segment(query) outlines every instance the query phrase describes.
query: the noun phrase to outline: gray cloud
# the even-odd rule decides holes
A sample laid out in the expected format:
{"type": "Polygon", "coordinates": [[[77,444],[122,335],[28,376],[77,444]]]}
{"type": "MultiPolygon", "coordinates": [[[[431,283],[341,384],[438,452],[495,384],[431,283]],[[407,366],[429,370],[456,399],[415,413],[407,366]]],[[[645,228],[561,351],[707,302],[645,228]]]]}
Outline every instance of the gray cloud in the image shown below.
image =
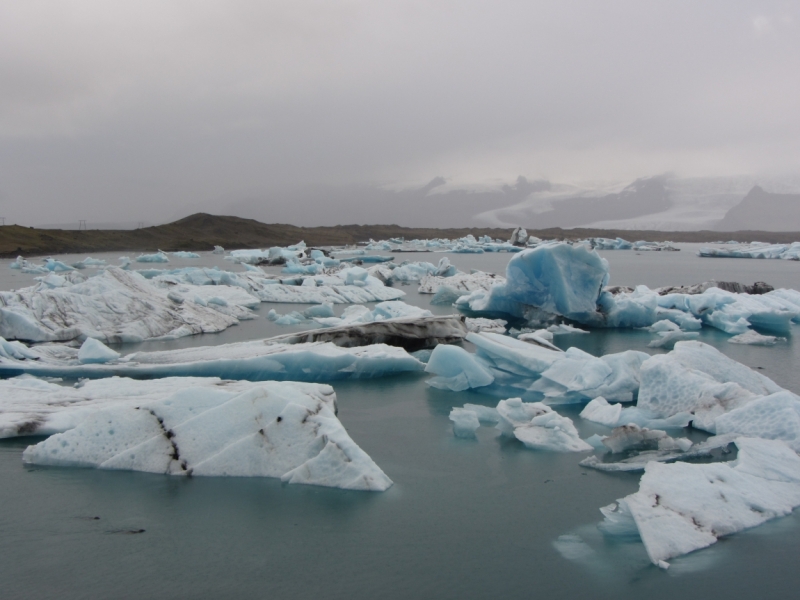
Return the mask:
{"type": "MultiPolygon", "coordinates": [[[[437,174],[462,185],[513,182],[519,174],[556,181],[619,181],[671,171],[690,176],[795,171],[800,158],[800,116],[795,105],[800,93],[800,12],[793,3],[779,1],[637,2],[369,2],[145,1],[126,3],[32,0],[0,4],[0,200],[5,218],[28,224],[77,219],[155,221],[181,216],[195,209],[237,207],[254,198],[267,206],[312,190],[386,184],[417,189],[437,174]]],[[[319,191],[318,203],[335,215],[327,194],[319,191]]]]}

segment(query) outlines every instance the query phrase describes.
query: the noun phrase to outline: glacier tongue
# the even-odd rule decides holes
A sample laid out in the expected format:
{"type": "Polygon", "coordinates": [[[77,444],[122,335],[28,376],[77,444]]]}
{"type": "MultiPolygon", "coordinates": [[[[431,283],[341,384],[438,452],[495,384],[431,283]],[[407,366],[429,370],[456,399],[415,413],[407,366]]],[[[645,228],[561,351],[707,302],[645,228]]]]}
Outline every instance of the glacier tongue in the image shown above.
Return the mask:
{"type": "Polygon", "coordinates": [[[336,416],[335,395],[332,388],[323,385],[269,382],[249,385],[247,390],[237,392],[220,389],[185,389],[164,398],[139,404],[108,407],[90,414],[73,428],[27,448],[22,455],[25,463],[32,464],[140,471],[173,475],[277,477],[289,483],[299,483],[368,491],[384,491],[392,485],[391,481],[363,450],[352,440],[336,416]]]}
{"type": "Polygon", "coordinates": [[[177,337],[199,333],[219,332],[239,321],[235,318],[191,302],[178,302],[168,297],[167,291],[159,289],[139,275],[116,267],[108,267],[104,272],[81,283],[52,289],[36,286],[14,292],[0,292],[0,335],[7,339],[18,339],[35,342],[54,341],[65,341],[90,337],[106,342],[134,342],[157,337],[168,336],[177,337]]]}

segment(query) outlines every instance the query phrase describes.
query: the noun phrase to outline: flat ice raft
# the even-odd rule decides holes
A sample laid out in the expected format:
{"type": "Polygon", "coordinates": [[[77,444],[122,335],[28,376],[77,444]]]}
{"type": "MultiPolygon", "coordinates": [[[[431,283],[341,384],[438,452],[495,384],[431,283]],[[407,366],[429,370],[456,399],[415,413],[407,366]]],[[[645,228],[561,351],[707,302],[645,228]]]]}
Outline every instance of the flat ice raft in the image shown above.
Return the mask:
{"type": "Polygon", "coordinates": [[[637,530],[653,563],[666,569],[667,560],[713,544],[720,537],[759,525],[771,519],[789,514],[800,502],[800,457],[782,442],[752,438],[740,438],[736,441],[739,451],[736,461],[728,463],[694,464],[682,463],[665,464],[652,462],[647,465],[638,491],[601,510],[606,519],[600,526],[606,533],[627,532],[633,528],[637,530]]]}
{"type": "Polygon", "coordinates": [[[60,345],[44,345],[26,349],[23,358],[13,358],[9,352],[0,352],[0,376],[8,377],[23,374],[54,377],[95,379],[113,376],[138,378],[181,377],[219,377],[225,379],[257,381],[269,380],[318,382],[379,377],[401,373],[424,371],[424,365],[401,348],[382,344],[351,348],[343,348],[329,342],[315,342],[303,344],[275,344],[266,339],[229,344],[162,351],[138,352],[100,364],[79,362],[79,350],[60,345]]]}
{"type": "MultiPolygon", "coordinates": [[[[300,483],[367,491],[385,491],[393,482],[350,437],[336,416],[335,393],[329,385],[272,382],[226,387],[225,382],[215,381],[213,386],[192,384],[184,381],[181,391],[134,405],[126,403],[91,412],[73,428],[27,448],[23,454],[23,461],[30,464],[140,471],[174,475],[275,477],[289,483],[300,483]]],[[[115,386],[141,386],[144,382],[117,380],[115,386]]]]}
{"type": "Polygon", "coordinates": [[[36,342],[61,341],[91,337],[110,342],[136,342],[161,336],[178,337],[200,333],[219,332],[239,322],[236,317],[193,302],[186,302],[153,285],[138,274],[111,267],[99,275],[69,286],[54,288],[42,285],[14,292],[0,292],[0,335],[7,339],[16,339],[36,342]]]}

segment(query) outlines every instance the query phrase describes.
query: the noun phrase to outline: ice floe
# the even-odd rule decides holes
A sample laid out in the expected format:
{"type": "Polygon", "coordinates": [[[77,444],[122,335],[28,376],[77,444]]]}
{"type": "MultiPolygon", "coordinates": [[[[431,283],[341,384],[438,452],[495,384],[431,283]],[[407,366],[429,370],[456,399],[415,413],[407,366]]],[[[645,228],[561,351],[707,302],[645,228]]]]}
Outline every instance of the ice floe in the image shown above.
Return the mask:
{"type": "Polygon", "coordinates": [[[541,403],[525,403],[519,398],[511,398],[499,402],[495,409],[466,404],[463,408],[454,408],[449,415],[454,424],[454,434],[458,437],[473,437],[481,421],[495,422],[498,430],[505,435],[515,437],[529,449],[558,452],[580,452],[591,451],[592,447],[581,439],[571,419],[560,415],[548,406],[541,403]]]}
{"type": "Polygon", "coordinates": [[[750,244],[732,245],[721,248],[703,247],[698,252],[698,256],[705,257],[743,258],[770,259],[800,260],[800,242],[796,242],[789,244],[774,244],[755,242],[750,244]]]}
{"type": "Polygon", "coordinates": [[[61,377],[72,379],[117,376],[145,378],[183,376],[188,377],[220,377],[226,379],[244,379],[253,381],[286,380],[317,382],[378,377],[401,373],[423,371],[424,365],[406,352],[403,348],[381,344],[349,348],[340,347],[330,342],[318,342],[294,344],[279,343],[268,340],[254,340],[228,344],[149,352],[137,352],[100,364],[84,364],[79,361],[77,349],[55,344],[38,346],[21,359],[0,357],[0,375],[7,377],[26,373],[38,376],[61,377]]]}
{"type": "Polygon", "coordinates": [[[271,382],[251,385],[243,391],[226,390],[221,381],[218,388],[200,387],[184,389],[162,399],[110,407],[90,413],[74,427],[26,449],[22,460],[28,464],[140,471],[173,475],[275,477],[287,482],[369,491],[384,491],[392,485],[391,480],[350,437],[336,416],[335,394],[330,386],[307,384],[271,382]]]}
{"type": "Polygon", "coordinates": [[[460,348],[455,352],[442,346],[435,348],[425,370],[439,377],[428,381],[432,386],[453,389],[451,385],[463,386],[465,381],[471,389],[494,395],[520,395],[527,399],[540,400],[551,403],[582,402],[601,396],[607,399],[631,402],[639,388],[639,368],[649,356],[643,352],[629,351],[607,355],[600,358],[594,357],[574,347],[564,352],[497,334],[483,332],[467,334],[466,339],[477,347],[474,355],[460,348]],[[482,372],[489,373],[493,378],[482,377],[476,380],[469,375],[479,367],[482,372]]]}
{"type": "Polygon", "coordinates": [[[771,519],[789,514],[800,502],[800,457],[783,442],[752,438],[738,438],[735,442],[739,449],[737,459],[729,463],[691,464],[681,462],[666,464],[651,462],[646,466],[638,491],[602,509],[609,532],[636,528],[653,563],[667,569],[669,559],[712,545],[721,537],[759,525],[771,519]]]}
{"type": "Polygon", "coordinates": [[[0,292],[0,335],[7,339],[17,339],[36,342],[79,340],[90,337],[109,342],[134,342],[157,337],[178,337],[200,333],[219,332],[238,322],[237,318],[223,313],[211,307],[170,298],[167,291],[157,288],[138,274],[110,266],[100,274],[81,283],[54,288],[42,284],[13,292],[0,292]]]}

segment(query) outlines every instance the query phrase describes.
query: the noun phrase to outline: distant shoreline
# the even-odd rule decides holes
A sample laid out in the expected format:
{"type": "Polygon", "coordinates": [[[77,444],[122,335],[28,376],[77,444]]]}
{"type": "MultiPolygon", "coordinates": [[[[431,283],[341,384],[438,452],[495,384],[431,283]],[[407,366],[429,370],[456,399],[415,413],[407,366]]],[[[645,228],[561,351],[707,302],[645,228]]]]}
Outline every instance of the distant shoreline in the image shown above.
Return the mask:
{"type": "MultiPolygon", "coordinates": [[[[407,239],[458,238],[471,234],[477,237],[485,235],[505,240],[509,239],[513,229],[484,227],[443,229],[402,227],[395,225],[345,225],[322,227],[299,227],[291,225],[262,223],[255,220],[198,213],[172,223],[132,230],[82,230],[38,229],[15,225],[0,226],[0,258],[54,254],[120,251],[125,252],[150,252],[160,249],[167,251],[210,251],[216,244],[227,249],[258,248],[289,245],[303,240],[310,246],[342,245],[400,237],[407,239]]],[[[528,233],[544,239],[583,239],[589,237],[623,238],[627,240],[668,241],[688,243],[705,243],[734,240],[742,242],[759,241],[774,243],[787,243],[800,240],[800,232],[739,231],[735,232],[705,231],[690,231],[670,232],[660,231],[576,228],[572,229],[551,228],[538,230],[532,227],[527,229],[528,233]]]]}

